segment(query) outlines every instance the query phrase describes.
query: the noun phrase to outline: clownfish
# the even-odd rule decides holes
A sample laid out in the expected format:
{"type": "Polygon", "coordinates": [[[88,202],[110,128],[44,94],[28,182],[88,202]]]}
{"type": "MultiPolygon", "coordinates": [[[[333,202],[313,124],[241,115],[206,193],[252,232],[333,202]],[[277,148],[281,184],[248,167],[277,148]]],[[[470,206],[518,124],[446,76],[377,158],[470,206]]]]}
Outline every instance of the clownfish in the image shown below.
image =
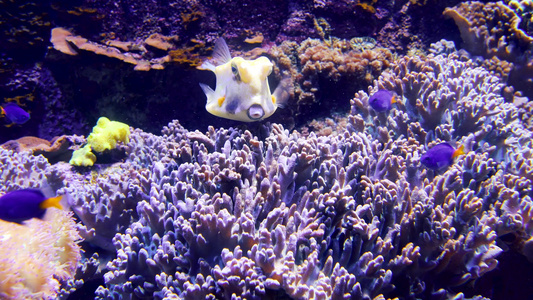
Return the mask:
{"type": "Polygon", "coordinates": [[[64,196],[59,196],[50,198],[46,198],[40,190],[34,189],[23,189],[20,190],[9,192],[0,197],[0,219],[11,222],[19,223],[34,218],[42,219],[44,216],[47,209],[53,207],[60,209],[64,209],[60,202],[64,196]]]}
{"type": "Polygon", "coordinates": [[[247,60],[241,57],[236,57],[232,58],[227,45],[223,38],[219,38],[215,43],[213,56],[216,66],[209,62],[204,62],[199,69],[205,69],[214,72],[216,76],[216,86],[214,90],[206,84],[200,83],[200,86],[207,97],[206,111],[216,116],[233,120],[248,122],[260,121],[272,115],[278,107],[282,107],[288,99],[288,91],[287,84],[281,82],[272,94],[270,90],[267,78],[272,73],[273,63],[266,57],[262,57],[252,60],[247,60]]]}
{"type": "Polygon", "coordinates": [[[393,104],[397,102],[396,98],[396,94],[392,92],[387,90],[381,89],[372,95],[369,99],[369,105],[377,112],[383,112],[391,109],[392,105],[393,104]]]}
{"type": "Polygon", "coordinates": [[[430,169],[434,170],[438,170],[451,165],[456,157],[465,154],[464,145],[461,145],[457,150],[449,144],[445,142],[436,145],[423,154],[421,158],[421,163],[430,169]]]}
{"type": "Polygon", "coordinates": [[[29,113],[16,104],[14,103],[8,103],[3,106],[0,106],[0,116],[5,116],[10,122],[11,123],[6,126],[11,126],[12,124],[16,124],[20,125],[26,123],[30,118],[30,117],[29,113]]]}

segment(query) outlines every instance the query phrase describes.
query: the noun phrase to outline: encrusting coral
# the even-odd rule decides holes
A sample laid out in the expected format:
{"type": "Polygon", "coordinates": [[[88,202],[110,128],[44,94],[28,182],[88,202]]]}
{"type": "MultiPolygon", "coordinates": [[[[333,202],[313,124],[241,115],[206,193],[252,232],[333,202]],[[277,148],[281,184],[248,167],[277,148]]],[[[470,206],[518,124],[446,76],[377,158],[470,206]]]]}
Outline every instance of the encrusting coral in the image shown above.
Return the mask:
{"type": "Polygon", "coordinates": [[[361,50],[361,46],[357,42],[335,38],[327,41],[315,39],[307,39],[300,43],[285,41],[279,46],[272,47],[267,54],[275,60],[281,74],[291,77],[294,83],[294,96],[295,100],[293,105],[297,115],[306,115],[320,107],[330,113],[335,107],[343,107],[343,101],[336,103],[331,102],[333,92],[340,95],[351,94],[369,84],[393,63],[393,56],[390,51],[382,48],[366,49],[361,50]]]}
{"type": "Polygon", "coordinates": [[[463,47],[473,55],[479,55],[487,59],[497,58],[497,60],[489,63],[499,69],[507,69],[504,79],[509,77],[509,84],[529,95],[533,84],[533,64],[530,53],[530,46],[533,41],[529,24],[530,20],[527,13],[519,14],[527,9],[527,5],[522,4],[510,0],[508,5],[502,2],[492,3],[485,3],[474,1],[470,1],[445,9],[444,15],[453,19],[459,28],[463,42],[463,47]]]}
{"type": "Polygon", "coordinates": [[[139,71],[159,70],[164,69],[165,65],[173,62],[189,66],[196,66],[200,64],[199,54],[203,48],[204,44],[195,40],[191,41],[194,45],[189,47],[178,48],[176,45],[177,37],[169,37],[154,33],[147,38],[141,43],[127,42],[112,40],[105,41],[105,45],[91,41],[81,36],[75,35],[69,31],[60,27],[52,29],[50,41],[54,49],[62,53],[70,55],[78,55],[80,50],[94,53],[123,61],[135,65],[134,70],[139,71]],[[153,58],[154,54],[148,49],[162,50],[168,55],[153,58]]]}

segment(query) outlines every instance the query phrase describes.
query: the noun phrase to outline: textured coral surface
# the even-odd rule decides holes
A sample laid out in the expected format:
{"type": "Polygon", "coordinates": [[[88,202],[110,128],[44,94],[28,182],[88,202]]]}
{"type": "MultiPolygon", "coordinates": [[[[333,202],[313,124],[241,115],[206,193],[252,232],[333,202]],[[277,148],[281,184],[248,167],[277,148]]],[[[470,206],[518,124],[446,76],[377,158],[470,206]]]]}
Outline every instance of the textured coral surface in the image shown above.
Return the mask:
{"type": "Polygon", "coordinates": [[[56,211],[52,219],[32,220],[22,225],[0,221],[0,299],[398,299],[528,299],[533,292],[529,282],[533,277],[533,106],[531,102],[531,1],[478,2],[470,1],[210,1],[64,1],[21,4],[0,0],[0,43],[8,45],[0,51],[0,89],[6,102],[16,103],[32,115],[24,126],[0,127],[0,194],[24,188],[38,188],[50,194],[64,195],[71,213],[56,211]],[[274,63],[270,85],[287,80],[291,96],[286,106],[264,122],[242,124],[208,115],[199,82],[213,84],[215,79],[195,67],[207,58],[217,37],[225,37],[232,55],[251,59],[264,55],[274,63]],[[68,164],[70,154],[85,145],[90,128],[100,116],[129,124],[130,135],[111,149],[96,152],[94,166],[78,167],[68,164]],[[426,168],[421,157],[441,142],[466,151],[438,170],[426,168]],[[368,102],[378,90],[389,90],[391,109],[378,112],[368,102]]]}

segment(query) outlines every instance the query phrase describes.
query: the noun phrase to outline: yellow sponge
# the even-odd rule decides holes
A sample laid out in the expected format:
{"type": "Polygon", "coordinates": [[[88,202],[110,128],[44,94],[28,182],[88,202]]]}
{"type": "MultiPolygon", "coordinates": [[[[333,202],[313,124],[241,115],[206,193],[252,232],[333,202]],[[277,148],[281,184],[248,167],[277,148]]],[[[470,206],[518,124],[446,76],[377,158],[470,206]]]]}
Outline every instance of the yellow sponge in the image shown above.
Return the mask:
{"type": "Polygon", "coordinates": [[[72,157],[69,162],[71,165],[78,166],[93,166],[95,161],[96,161],[96,157],[91,151],[91,147],[87,144],[86,146],[73,152],[72,157]]]}
{"type": "Polygon", "coordinates": [[[92,152],[92,150],[99,152],[103,152],[105,150],[110,150],[116,148],[117,141],[121,141],[126,145],[129,141],[130,130],[128,125],[117,121],[111,121],[105,117],[98,118],[97,124],[87,139],[88,144],[78,150],[74,151],[71,159],[69,163],[75,166],[93,166],[96,160],[96,156],[92,152]]]}
{"type": "Polygon", "coordinates": [[[94,127],[92,132],[87,139],[88,143],[93,150],[98,152],[102,152],[105,150],[110,150],[115,148],[118,141],[120,141],[126,144],[129,142],[129,138],[130,132],[128,125],[120,122],[114,121],[110,121],[107,117],[102,117],[97,121],[97,125],[94,127]]]}

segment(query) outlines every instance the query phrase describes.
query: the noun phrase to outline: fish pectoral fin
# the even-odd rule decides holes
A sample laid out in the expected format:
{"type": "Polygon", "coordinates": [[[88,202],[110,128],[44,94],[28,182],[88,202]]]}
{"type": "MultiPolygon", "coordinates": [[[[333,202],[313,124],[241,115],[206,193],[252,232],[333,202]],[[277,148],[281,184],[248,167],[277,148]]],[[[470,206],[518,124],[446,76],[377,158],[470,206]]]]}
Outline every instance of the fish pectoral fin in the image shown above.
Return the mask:
{"type": "Polygon", "coordinates": [[[212,96],[214,94],[214,90],[206,84],[200,83],[199,84],[200,86],[203,91],[206,95],[208,99],[209,100],[212,96]]]}
{"type": "Polygon", "coordinates": [[[291,83],[291,79],[288,77],[282,79],[274,91],[272,95],[272,102],[278,107],[282,108],[286,106],[288,102],[290,95],[291,83]]]}
{"type": "Polygon", "coordinates": [[[39,205],[41,209],[46,209],[52,207],[58,208],[59,209],[63,209],[63,207],[60,203],[63,197],[63,195],[60,195],[55,197],[49,198],[40,203],[40,205],[39,205]]]}

